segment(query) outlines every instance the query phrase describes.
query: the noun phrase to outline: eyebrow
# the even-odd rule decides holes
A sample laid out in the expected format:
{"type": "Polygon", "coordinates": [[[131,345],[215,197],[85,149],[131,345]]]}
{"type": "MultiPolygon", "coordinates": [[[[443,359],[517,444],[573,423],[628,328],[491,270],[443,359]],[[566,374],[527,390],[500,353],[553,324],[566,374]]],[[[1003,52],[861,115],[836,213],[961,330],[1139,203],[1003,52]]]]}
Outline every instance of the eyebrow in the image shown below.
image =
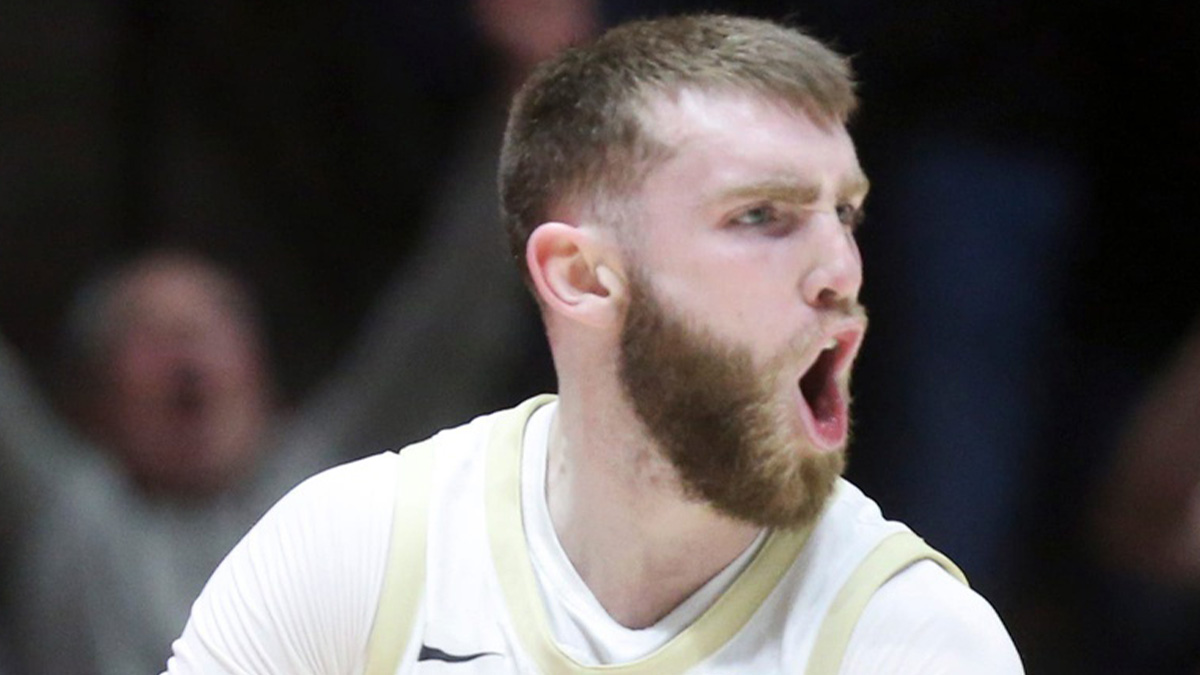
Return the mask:
{"type": "MultiPolygon", "coordinates": [[[[719,193],[713,201],[718,203],[731,200],[746,199],[765,199],[800,205],[806,205],[817,201],[821,193],[821,185],[807,180],[784,176],[748,184],[735,186],[719,193]]],[[[840,182],[837,188],[837,201],[851,201],[863,198],[869,190],[870,183],[866,176],[860,172],[856,172],[847,180],[840,182]]]]}
{"type": "Polygon", "coordinates": [[[850,201],[863,199],[870,190],[870,182],[866,175],[861,172],[856,172],[847,181],[841,182],[838,186],[838,190],[837,195],[840,201],[850,201]]]}

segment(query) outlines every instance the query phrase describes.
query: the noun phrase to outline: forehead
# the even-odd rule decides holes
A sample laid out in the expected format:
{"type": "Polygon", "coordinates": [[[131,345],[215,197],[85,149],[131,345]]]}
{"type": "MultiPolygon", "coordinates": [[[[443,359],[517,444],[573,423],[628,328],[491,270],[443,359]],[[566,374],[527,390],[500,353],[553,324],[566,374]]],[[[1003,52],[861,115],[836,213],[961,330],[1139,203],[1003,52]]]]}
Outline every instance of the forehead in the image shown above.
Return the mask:
{"type": "Polygon", "coordinates": [[[175,306],[186,307],[191,305],[214,304],[224,296],[225,292],[223,280],[214,274],[208,273],[202,269],[178,265],[159,265],[140,270],[129,277],[123,288],[127,301],[148,306],[175,306]]]}
{"type": "Polygon", "coordinates": [[[192,325],[223,323],[231,321],[242,322],[243,318],[237,304],[237,288],[235,283],[216,270],[188,261],[149,261],[131,272],[119,282],[108,303],[110,312],[115,312],[119,322],[126,328],[135,326],[144,328],[184,323],[192,325]]]}
{"type": "Polygon", "coordinates": [[[687,181],[688,192],[698,197],[706,190],[736,191],[741,187],[760,183],[787,184],[837,195],[847,192],[865,192],[866,180],[859,165],[853,143],[843,124],[835,121],[819,122],[802,109],[781,100],[746,92],[685,89],[669,96],[652,96],[643,107],[642,118],[648,134],[670,149],[666,159],[650,173],[646,188],[679,186],[661,185],[665,181],[687,181]]]}

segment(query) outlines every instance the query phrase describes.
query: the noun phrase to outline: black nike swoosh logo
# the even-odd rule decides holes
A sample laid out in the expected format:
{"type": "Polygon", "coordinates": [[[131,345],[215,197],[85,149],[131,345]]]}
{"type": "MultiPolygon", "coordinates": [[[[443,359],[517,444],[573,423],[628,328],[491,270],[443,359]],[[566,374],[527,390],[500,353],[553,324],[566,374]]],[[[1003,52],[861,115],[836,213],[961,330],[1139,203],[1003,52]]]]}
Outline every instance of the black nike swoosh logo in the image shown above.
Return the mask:
{"type": "Polygon", "coordinates": [[[468,662],[481,657],[488,656],[501,656],[501,654],[493,652],[483,652],[461,655],[450,654],[442,650],[422,644],[417,661],[424,661],[431,660],[455,663],[468,662]]]}

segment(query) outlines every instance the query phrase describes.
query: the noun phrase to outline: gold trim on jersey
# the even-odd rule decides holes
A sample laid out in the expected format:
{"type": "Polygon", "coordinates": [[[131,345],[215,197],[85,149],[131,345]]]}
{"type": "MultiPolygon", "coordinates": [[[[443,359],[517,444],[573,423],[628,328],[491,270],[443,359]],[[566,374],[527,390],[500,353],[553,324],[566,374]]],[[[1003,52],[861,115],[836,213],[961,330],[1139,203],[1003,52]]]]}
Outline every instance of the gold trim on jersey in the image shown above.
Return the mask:
{"type": "Polygon", "coordinates": [[[494,563],[513,624],[522,646],[543,673],[609,673],[623,675],[654,675],[683,672],[703,661],[723,647],[750,619],[787,571],[807,541],[811,528],[795,531],[777,531],[772,533],[747,567],[726,591],[691,625],[655,651],[636,661],[620,664],[589,666],[577,662],[561,650],[555,642],[537,584],[527,545],[521,510],[521,459],[525,426],[536,409],[554,400],[554,396],[543,396],[528,400],[511,413],[498,418],[489,443],[486,471],[486,490],[487,524],[494,563]]]}
{"type": "Polygon", "coordinates": [[[950,559],[932,548],[911,531],[903,530],[891,534],[878,543],[843,584],[823,620],[805,671],[806,675],[818,675],[838,673],[852,634],[862,614],[875,592],[896,575],[922,560],[932,560],[963,584],[968,585],[965,575],[950,559]]]}
{"type": "Polygon", "coordinates": [[[431,439],[403,449],[396,459],[397,484],[393,508],[387,565],[374,620],[367,644],[367,658],[364,675],[394,675],[397,666],[408,647],[425,593],[428,516],[431,498],[431,480],[437,444],[431,439]]]}

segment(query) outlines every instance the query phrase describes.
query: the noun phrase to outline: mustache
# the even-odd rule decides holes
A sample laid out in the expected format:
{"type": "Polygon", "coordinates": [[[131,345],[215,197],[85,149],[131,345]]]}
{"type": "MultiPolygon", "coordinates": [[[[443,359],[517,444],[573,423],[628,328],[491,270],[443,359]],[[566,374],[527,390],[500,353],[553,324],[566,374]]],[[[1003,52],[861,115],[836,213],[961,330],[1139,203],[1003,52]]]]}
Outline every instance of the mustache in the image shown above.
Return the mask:
{"type": "Polygon", "coordinates": [[[865,325],[868,320],[867,310],[864,305],[855,300],[844,297],[833,302],[822,318],[823,327],[850,320],[859,321],[865,325]]]}
{"type": "Polygon", "coordinates": [[[844,330],[850,325],[858,325],[865,334],[869,322],[866,307],[855,300],[841,300],[827,308],[822,309],[816,326],[793,337],[782,352],[776,355],[768,367],[772,369],[782,369],[784,365],[811,352],[814,342],[821,341],[844,330]]]}

